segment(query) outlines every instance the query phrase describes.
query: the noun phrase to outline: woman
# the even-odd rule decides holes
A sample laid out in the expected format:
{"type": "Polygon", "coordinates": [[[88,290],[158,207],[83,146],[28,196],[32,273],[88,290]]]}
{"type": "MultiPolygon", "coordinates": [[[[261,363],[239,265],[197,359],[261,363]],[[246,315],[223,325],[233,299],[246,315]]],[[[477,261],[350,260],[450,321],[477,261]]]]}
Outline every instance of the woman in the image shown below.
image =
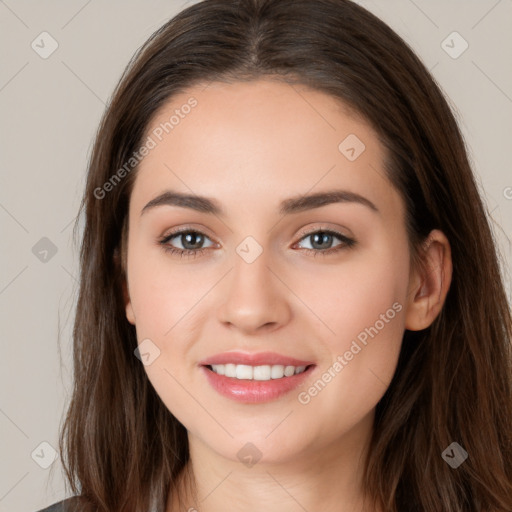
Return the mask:
{"type": "Polygon", "coordinates": [[[186,8],[156,32],[136,55],[120,81],[97,134],[82,206],[86,219],[82,245],[80,293],[74,331],[75,388],[60,440],[67,477],[75,497],[48,509],[86,511],[213,511],[227,508],[239,510],[412,511],[510,511],[512,507],[512,452],[511,319],[492,235],[459,130],[445,98],[422,63],[390,28],[360,6],[344,0],[207,0],[186,8]]]}

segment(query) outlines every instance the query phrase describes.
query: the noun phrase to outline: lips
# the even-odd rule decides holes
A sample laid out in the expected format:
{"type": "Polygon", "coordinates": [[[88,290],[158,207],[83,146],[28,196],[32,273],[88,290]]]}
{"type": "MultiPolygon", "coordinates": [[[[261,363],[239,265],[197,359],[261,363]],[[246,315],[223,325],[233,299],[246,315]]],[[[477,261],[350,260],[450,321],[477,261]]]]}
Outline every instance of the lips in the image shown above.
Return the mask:
{"type": "Polygon", "coordinates": [[[208,366],[222,364],[249,365],[249,366],[278,365],[299,367],[300,366],[308,366],[315,363],[312,361],[302,360],[272,352],[263,352],[251,354],[239,352],[225,352],[227,353],[218,354],[204,360],[199,363],[202,366],[208,366]]]}
{"type": "Polygon", "coordinates": [[[260,403],[275,400],[292,391],[308,378],[315,365],[312,361],[303,360],[271,352],[263,352],[252,354],[237,352],[227,352],[206,359],[200,362],[200,367],[208,382],[217,392],[223,396],[239,402],[248,403],[260,403]],[[272,368],[272,376],[267,375],[270,368],[272,368]],[[235,367],[237,371],[233,373],[235,367]]]}

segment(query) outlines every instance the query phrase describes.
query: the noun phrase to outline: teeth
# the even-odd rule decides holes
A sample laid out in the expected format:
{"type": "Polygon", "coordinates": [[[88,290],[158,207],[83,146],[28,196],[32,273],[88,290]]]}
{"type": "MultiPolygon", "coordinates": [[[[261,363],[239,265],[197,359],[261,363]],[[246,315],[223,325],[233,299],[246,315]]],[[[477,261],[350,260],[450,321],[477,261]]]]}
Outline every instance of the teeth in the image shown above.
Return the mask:
{"type": "Polygon", "coordinates": [[[212,370],[217,374],[242,380],[254,380],[265,381],[287,377],[304,372],[307,366],[300,366],[296,367],[292,366],[274,365],[268,365],[254,366],[246,365],[224,364],[219,364],[217,365],[211,365],[212,370]]]}
{"type": "Polygon", "coordinates": [[[239,379],[253,379],[253,369],[251,366],[245,365],[236,365],[236,378],[239,379]]]}
{"type": "Polygon", "coordinates": [[[228,377],[229,376],[237,375],[235,374],[237,373],[232,371],[235,370],[230,368],[228,370],[227,366],[235,366],[233,365],[213,365],[212,368],[215,372],[216,373],[220,375],[225,375],[229,373],[228,377]]]}
{"type": "Polygon", "coordinates": [[[257,366],[253,368],[253,379],[256,380],[261,380],[265,381],[271,379],[271,367],[269,366],[257,366]]]}
{"type": "Polygon", "coordinates": [[[271,378],[274,379],[282,378],[284,375],[284,366],[280,365],[275,365],[271,367],[271,378]]]}
{"type": "MultiPolygon", "coordinates": [[[[213,368],[215,372],[215,367],[222,368],[224,368],[224,374],[228,377],[232,377],[232,378],[236,377],[236,365],[234,364],[227,364],[225,365],[215,365],[211,367],[213,368]]],[[[223,370],[221,370],[217,373],[222,374],[219,372],[223,370]]]]}
{"type": "Polygon", "coordinates": [[[286,366],[284,369],[284,375],[287,377],[291,376],[295,374],[295,367],[291,366],[286,366]]]}

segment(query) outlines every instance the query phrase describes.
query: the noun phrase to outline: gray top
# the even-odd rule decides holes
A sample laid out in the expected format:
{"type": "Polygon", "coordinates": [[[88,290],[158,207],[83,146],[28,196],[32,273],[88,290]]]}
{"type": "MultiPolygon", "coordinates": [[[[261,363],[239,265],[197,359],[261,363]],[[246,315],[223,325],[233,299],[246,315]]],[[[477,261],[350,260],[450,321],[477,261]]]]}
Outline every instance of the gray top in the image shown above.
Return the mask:
{"type": "Polygon", "coordinates": [[[80,512],[77,506],[78,501],[75,497],[71,497],[56,503],[44,509],[37,511],[40,512],[80,512]]]}
{"type": "Polygon", "coordinates": [[[71,497],[56,503],[46,508],[37,512],[79,512],[74,505],[76,504],[75,497],[71,497]]]}

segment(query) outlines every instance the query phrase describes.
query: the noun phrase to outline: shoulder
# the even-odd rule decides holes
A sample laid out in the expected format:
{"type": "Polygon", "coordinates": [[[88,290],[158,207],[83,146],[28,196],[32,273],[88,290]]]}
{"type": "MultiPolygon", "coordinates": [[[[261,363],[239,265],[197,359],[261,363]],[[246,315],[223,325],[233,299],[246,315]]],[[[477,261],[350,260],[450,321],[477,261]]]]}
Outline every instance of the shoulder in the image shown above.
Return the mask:
{"type": "Polygon", "coordinates": [[[48,507],[36,512],[79,512],[76,507],[78,503],[77,497],[71,497],[56,503],[48,507]]]}

